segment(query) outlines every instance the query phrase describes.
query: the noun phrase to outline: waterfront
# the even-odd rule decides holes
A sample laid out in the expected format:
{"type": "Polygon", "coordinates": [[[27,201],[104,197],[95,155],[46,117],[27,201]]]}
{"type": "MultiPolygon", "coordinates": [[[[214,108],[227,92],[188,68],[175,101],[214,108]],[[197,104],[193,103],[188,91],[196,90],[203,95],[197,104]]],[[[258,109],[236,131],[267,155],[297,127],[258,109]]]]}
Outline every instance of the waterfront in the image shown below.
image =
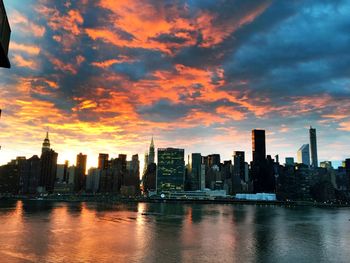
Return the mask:
{"type": "Polygon", "coordinates": [[[216,204],[137,203],[121,204],[83,203],[73,203],[38,201],[0,201],[0,254],[1,262],[348,262],[350,255],[348,248],[350,233],[350,212],[348,208],[325,209],[310,207],[290,207],[216,204]]]}

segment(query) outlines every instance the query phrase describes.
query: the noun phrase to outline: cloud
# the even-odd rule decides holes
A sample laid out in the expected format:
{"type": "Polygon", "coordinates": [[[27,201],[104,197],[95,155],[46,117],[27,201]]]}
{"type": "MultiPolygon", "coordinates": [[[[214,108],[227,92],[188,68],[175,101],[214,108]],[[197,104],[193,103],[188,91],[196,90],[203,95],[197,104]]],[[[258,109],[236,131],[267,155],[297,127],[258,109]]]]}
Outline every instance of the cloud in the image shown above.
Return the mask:
{"type": "MultiPolygon", "coordinates": [[[[229,159],[232,151],[238,148],[250,152],[250,130],[254,128],[268,129],[268,152],[294,155],[296,150],[292,147],[307,142],[307,126],[312,125],[318,126],[320,148],[329,148],[326,144],[335,145],[336,138],[348,143],[350,107],[349,48],[350,5],[345,1],[206,1],[201,0],[183,1],[117,1],[105,0],[83,1],[50,1],[42,0],[24,6],[10,0],[8,6],[9,19],[13,29],[9,56],[14,67],[9,71],[1,71],[2,86],[0,100],[7,122],[1,121],[2,141],[7,141],[15,128],[16,140],[6,143],[5,148],[25,149],[25,153],[34,152],[33,146],[26,142],[28,137],[37,139],[39,151],[43,131],[49,126],[55,141],[54,146],[65,156],[75,156],[67,149],[93,149],[90,153],[96,155],[99,151],[130,152],[143,152],[153,132],[160,145],[174,144],[178,147],[186,147],[188,151],[219,152],[229,159]]],[[[322,159],[332,158],[332,152],[322,151],[322,159]]]]}

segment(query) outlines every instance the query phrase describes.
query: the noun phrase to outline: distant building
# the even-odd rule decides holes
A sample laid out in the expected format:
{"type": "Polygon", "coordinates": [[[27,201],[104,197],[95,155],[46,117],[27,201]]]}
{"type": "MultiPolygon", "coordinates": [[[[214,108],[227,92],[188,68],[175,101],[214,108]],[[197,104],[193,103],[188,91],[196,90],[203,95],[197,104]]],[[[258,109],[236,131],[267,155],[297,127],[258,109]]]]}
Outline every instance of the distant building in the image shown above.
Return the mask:
{"type": "Polygon", "coordinates": [[[245,152],[243,151],[235,151],[233,156],[234,162],[234,174],[238,176],[242,181],[246,182],[245,173],[245,152]]]}
{"type": "Polygon", "coordinates": [[[126,192],[128,196],[132,196],[139,195],[140,193],[140,164],[138,156],[138,154],[136,154],[132,156],[132,160],[131,161],[127,161],[126,167],[127,173],[126,171],[126,176],[124,177],[124,181],[122,186],[126,186],[128,187],[126,192]]]}
{"type": "Polygon", "coordinates": [[[311,158],[311,163],[312,167],[318,167],[318,161],[317,150],[317,146],[316,129],[311,127],[310,127],[309,131],[310,139],[311,158]]]}
{"type": "Polygon", "coordinates": [[[170,191],[184,191],[184,176],[185,170],[184,153],[184,149],[170,148],[158,148],[158,152],[157,183],[157,192],[170,191]]]}
{"type": "Polygon", "coordinates": [[[8,57],[8,51],[10,39],[11,31],[10,27],[6,13],[5,7],[2,0],[0,0],[0,67],[10,68],[10,63],[8,57]]]}
{"type": "Polygon", "coordinates": [[[300,147],[300,148],[297,152],[297,157],[298,163],[308,165],[306,166],[310,166],[310,157],[309,144],[305,144],[300,147]]]}
{"type": "Polygon", "coordinates": [[[86,171],[87,155],[85,155],[81,153],[80,152],[77,156],[76,161],[75,173],[74,184],[74,190],[75,192],[79,192],[85,189],[85,187],[86,181],[85,183],[86,175],[86,171]]]}
{"type": "Polygon", "coordinates": [[[252,132],[252,146],[253,160],[251,164],[251,171],[253,183],[253,189],[255,193],[266,192],[270,193],[275,191],[275,180],[273,168],[273,161],[270,156],[267,162],[266,154],[265,130],[258,130],[254,129],[252,132]]]}
{"type": "Polygon", "coordinates": [[[285,160],[285,164],[291,166],[295,165],[294,164],[294,158],[292,157],[286,157],[285,160]]]}
{"type": "Polygon", "coordinates": [[[58,182],[66,182],[68,177],[68,161],[66,161],[65,164],[57,164],[57,168],[56,179],[58,182]]]}
{"type": "Polygon", "coordinates": [[[346,159],[345,162],[345,166],[346,176],[348,183],[348,190],[350,190],[350,159],[346,159]]]}
{"type": "Polygon", "coordinates": [[[202,178],[201,179],[202,173],[202,157],[200,153],[193,153],[189,155],[188,156],[188,182],[190,186],[190,190],[194,190],[193,191],[202,189],[201,188],[201,184],[202,178]]]}
{"type": "Polygon", "coordinates": [[[48,132],[47,131],[42,147],[42,153],[40,158],[41,160],[41,172],[39,180],[38,188],[38,192],[53,192],[56,178],[57,168],[57,162],[58,154],[54,150],[50,149],[50,144],[48,132]]]}
{"type": "Polygon", "coordinates": [[[103,169],[107,169],[108,165],[108,163],[109,155],[104,153],[99,153],[98,160],[98,169],[103,170],[103,169]]]}
{"type": "Polygon", "coordinates": [[[98,168],[90,168],[88,171],[88,173],[86,179],[86,191],[89,192],[95,193],[98,192],[99,189],[100,173],[101,170],[98,168]]]}
{"type": "Polygon", "coordinates": [[[329,169],[333,169],[332,162],[330,161],[322,161],[324,162],[320,162],[320,167],[323,168],[329,169]]]}

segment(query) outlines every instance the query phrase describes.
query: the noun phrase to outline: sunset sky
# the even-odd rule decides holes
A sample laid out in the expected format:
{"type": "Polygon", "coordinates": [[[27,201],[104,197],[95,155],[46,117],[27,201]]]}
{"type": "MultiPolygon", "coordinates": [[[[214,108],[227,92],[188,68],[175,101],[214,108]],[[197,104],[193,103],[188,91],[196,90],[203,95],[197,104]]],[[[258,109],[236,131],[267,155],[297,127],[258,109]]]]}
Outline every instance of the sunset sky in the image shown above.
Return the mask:
{"type": "Polygon", "coordinates": [[[0,68],[0,107],[3,111],[0,123],[0,164],[5,163],[17,156],[39,155],[46,130],[49,129],[52,148],[59,153],[59,163],[67,159],[73,164],[79,151],[87,154],[89,166],[96,165],[98,152],[108,153],[115,158],[119,153],[140,154],[141,162],[153,133],[156,147],[185,147],[186,153],[199,152],[203,154],[220,153],[223,159],[231,159],[233,150],[245,150],[247,159],[251,160],[251,129],[260,128],[267,130],[267,154],[279,154],[282,161],[287,156],[296,157],[296,152],[301,145],[308,142],[308,129],[310,125],[317,129],[319,160],[339,161],[350,157],[350,1],[332,0],[296,1],[170,0],[166,1],[102,0],[65,1],[61,0],[4,0],[12,31],[9,55],[12,66],[10,70],[0,68]]]}

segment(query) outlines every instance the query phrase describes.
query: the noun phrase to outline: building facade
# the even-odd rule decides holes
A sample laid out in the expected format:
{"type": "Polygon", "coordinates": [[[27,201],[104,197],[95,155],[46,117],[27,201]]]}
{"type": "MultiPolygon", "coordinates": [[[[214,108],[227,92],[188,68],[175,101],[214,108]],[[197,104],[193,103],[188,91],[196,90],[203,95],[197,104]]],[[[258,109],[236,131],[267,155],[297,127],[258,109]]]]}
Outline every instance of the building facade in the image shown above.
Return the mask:
{"type": "Polygon", "coordinates": [[[157,192],[182,191],[184,190],[184,178],[185,170],[184,153],[184,149],[172,148],[158,148],[158,155],[157,178],[157,192]]]}

